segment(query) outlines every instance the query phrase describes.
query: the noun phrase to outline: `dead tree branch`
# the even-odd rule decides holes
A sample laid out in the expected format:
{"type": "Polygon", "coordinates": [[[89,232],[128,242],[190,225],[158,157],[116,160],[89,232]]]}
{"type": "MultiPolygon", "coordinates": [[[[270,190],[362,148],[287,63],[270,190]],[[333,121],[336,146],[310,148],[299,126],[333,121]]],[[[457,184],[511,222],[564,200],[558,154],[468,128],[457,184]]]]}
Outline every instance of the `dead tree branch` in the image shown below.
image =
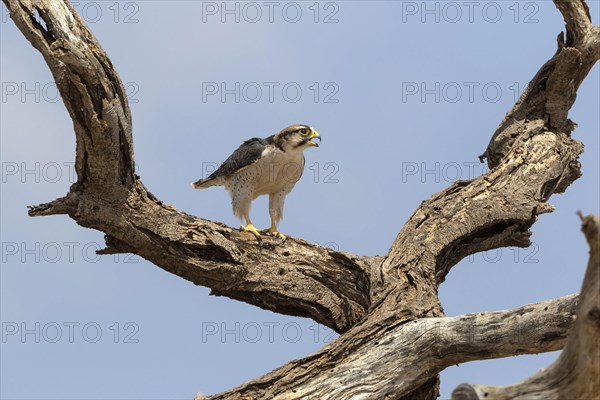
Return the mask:
{"type": "Polygon", "coordinates": [[[518,384],[504,387],[498,387],[470,384],[460,384],[453,393],[453,399],[460,400],[472,400],[495,399],[499,400],[552,399],[600,399],[600,393],[600,332],[600,219],[596,216],[582,217],[583,222],[582,229],[590,247],[590,257],[580,296],[580,302],[577,308],[576,321],[562,353],[552,365],[518,384]]]}
{"type": "MultiPolygon", "coordinates": [[[[333,368],[320,375],[318,384],[302,390],[294,390],[276,397],[276,393],[263,391],[274,383],[262,377],[241,387],[209,399],[281,398],[348,399],[366,396],[379,399],[391,396],[390,386],[401,393],[410,391],[415,382],[426,382],[434,374],[452,365],[469,361],[513,356],[523,354],[533,354],[561,349],[566,341],[568,333],[572,325],[578,298],[577,294],[528,305],[516,309],[494,312],[470,314],[457,317],[425,318],[400,325],[389,330],[384,340],[372,342],[347,356],[348,360],[343,363],[335,363],[333,368]],[[381,385],[380,379],[390,381],[381,385]]],[[[282,378],[290,371],[285,367],[272,373],[280,372],[282,378]]],[[[206,398],[200,394],[197,399],[206,398]]]]}
{"type": "Polygon", "coordinates": [[[506,116],[484,153],[492,171],[474,180],[457,182],[424,202],[407,221],[385,257],[363,257],[327,249],[298,240],[265,240],[257,244],[253,235],[183,213],[155,198],[135,175],[130,111],[122,84],[109,59],[87,27],[66,0],[4,0],[17,27],[42,55],[50,68],[73,122],[76,136],[76,170],[78,178],[65,197],[30,209],[30,216],[67,214],[82,226],[105,232],[107,247],[101,254],[127,252],[138,254],[162,268],[196,284],[210,287],[214,294],[226,296],[284,314],[309,317],[344,334],[310,357],[293,361],[264,376],[213,398],[224,399],[292,399],[407,398],[434,399],[438,391],[438,371],[456,362],[559,349],[564,343],[574,311],[574,297],[548,301],[552,313],[542,313],[534,304],[515,311],[445,318],[438,297],[438,286],[456,263],[472,253],[505,246],[529,246],[530,228],[540,214],[553,210],[547,202],[551,194],[564,191],[580,174],[578,158],[584,146],[569,136],[575,124],[566,117],[581,83],[600,56],[599,28],[592,26],[584,1],[555,1],[567,24],[567,42],[560,36],[558,52],[540,69],[513,109],[506,116]],[[470,323],[480,331],[482,324],[501,330],[500,321],[517,330],[500,338],[484,335],[472,341],[470,323]],[[523,320],[530,329],[526,335],[517,334],[523,320]]]}
{"type": "Polygon", "coordinates": [[[41,52],[50,68],[73,122],[77,141],[76,154],[77,181],[66,196],[51,203],[30,207],[30,216],[67,214],[83,226],[100,230],[106,233],[108,249],[102,252],[131,252],[139,255],[168,271],[196,284],[210,287],[213,294],[226,296],[280,313],[309,317],[339,332],[345,331],[364,317],[370,305],[369,296],[370,264],[374,259],[331,250],[299,240],[290,240],[283,244],[276,240],[264,240],[258,247],[253,237],[214,222],[190,216],[162,203],[149,192],[134,173],[134,163],[130,112],[122,83],[107,56],[83,22],[66,0],[4,0],[16,25],[35,48],[41,52]],[[46,27],[37,22],[36,18],[42,18],[46,27]]]}

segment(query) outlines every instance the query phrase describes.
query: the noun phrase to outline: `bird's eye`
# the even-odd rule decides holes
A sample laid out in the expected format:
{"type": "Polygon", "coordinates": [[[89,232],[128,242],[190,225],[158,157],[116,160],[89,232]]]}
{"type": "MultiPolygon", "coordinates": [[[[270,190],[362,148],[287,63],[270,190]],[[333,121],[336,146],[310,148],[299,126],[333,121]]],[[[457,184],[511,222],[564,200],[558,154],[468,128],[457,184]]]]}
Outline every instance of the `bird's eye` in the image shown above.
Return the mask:
{"type": "Polygon", "coordinates": [[[304,128],[301,128],[299,131],[299,133],[303,136],[307,136],[308,134],[308,129],[304,128]]]}

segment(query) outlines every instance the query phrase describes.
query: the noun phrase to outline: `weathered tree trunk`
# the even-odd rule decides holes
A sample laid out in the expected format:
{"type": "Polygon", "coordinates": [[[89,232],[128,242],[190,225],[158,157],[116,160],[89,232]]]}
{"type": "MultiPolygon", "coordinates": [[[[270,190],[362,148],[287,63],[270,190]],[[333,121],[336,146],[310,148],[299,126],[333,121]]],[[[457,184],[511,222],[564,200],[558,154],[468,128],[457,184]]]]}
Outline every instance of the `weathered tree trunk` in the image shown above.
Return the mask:
{"type": "MultiPolygon", "coordinates": [[[[30,216],[69,214],[79,225],[104,231],[107,245],[101,254],[128,252],[138,254],[162,268],[196,284],[210,287],[212,292],[284,314],[308,317],[341,333],[340,337],[313,355],[289,363],[264,376],[211,399],[336,399],[434,399],[438,396],[439,372],[448,366],[467,361],[557,350],[564,347],[577,310],[576,295],[502,311],[445,318],[438,297],[438,287],[453,266],[469,254],[506,246],[529,246],[530,228],[539,214],[553,211],[547,201],[553,193],[562,192],[581,174],[578,158],[584,146],[569,136],[575,124],[566,117],[581,83],[600,56],[600,28],[593,26],[584,0],[554,0],[566,22],[567,36],[559,35],[557,52],[538,72],[492,138],[485,153],[491,172],[470,181],[459,181],[422,203],[408,220],[385,257],[363,257],[327,249],[298,240],[264,239],[258,244],[253,235],[180,212],[153,197],[135,174],[130,112],[122,84],[107,55],[66,0],[4,0],[17,27],[42,55],[50,68],[74,124],[77,142],[76,165],[78,180],[63,198],[29,209],[30,216]],[[35,21],[36,13],[46,26],[35,21]]],[[[574,390],[581,396],[591,396],[595,387],[576,377],[568,381],[561,378],[568,365],[582,372],[593,362],[584,356],[589,347],[570,343],[551,373],[533,377],[526,390],[514,389],[531,397],[574,390]]],[[[598,340],[598,296],[586,288],[598,284],[598,253],[593,249],[574,335],[592,343],[598,340]]],[[[466,385],[458,388],[455,396],[473,398],[493,389],[466,385]]],[[[586,235],[594,248],[588,226],[598,226],[598,219],[586,219],[586,235]]],[[[504,391],[506,399],[518,392],[504,391]]]]}

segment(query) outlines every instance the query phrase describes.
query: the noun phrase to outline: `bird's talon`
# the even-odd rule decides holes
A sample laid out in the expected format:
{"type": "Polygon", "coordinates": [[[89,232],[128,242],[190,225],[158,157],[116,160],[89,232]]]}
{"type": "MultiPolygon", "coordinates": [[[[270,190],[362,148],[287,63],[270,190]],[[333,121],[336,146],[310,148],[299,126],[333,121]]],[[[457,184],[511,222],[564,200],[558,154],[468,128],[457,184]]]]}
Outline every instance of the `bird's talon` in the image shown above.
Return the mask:
{"type": "Polygon", "coordinates": [[[284,235],[274,230],[269,230],[268,232],[271,236],[279,238],[283,240],[287,239],[288,238],[284,235]]]}
{"type": "Polygon", "coordinates": [[[255,227],[251,224],[249,224],[245,226],[241,226],[242,231],[250,232],[251,233],[258,239],[260,239],[261,232],[255,227]]]}

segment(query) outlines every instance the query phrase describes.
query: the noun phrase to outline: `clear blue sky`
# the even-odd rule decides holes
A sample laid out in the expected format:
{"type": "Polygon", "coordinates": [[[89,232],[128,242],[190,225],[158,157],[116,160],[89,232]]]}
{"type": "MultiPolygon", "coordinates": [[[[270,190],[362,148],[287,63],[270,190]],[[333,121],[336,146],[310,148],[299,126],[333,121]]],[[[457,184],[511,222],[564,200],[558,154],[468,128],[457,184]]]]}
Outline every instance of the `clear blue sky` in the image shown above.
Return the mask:
{"type": "MultiPolygon", "coordinates": [[[[469,179],[486,171],[477,158],[524,85],[555,52],[557,35],[563,28],[562,18],[551,2],[429,2],[363,1],[262,3],[220,2],[178,1],[76,2],[126,84],[133,114],[135,156],[138,172],[149,189],[163,201],[194,215],[238,226],[223,188],[193,191],[188,184],[206,174],[246,138],[270,135],[293,122],[313,125],[323,136],[322,146],[306,152],[307,170],[287,201],[281,232],[362,255],[385,254],[398,231],[420,202],[457,179],[469,179]]],[[[102,233],[81,228],[66,216],[28,218],[25,206],[50,201],[65,194],[73,180],[74,136],[71,123],[42,58],[17,31],[2,4],[1,37],[1,217],[1,398],[9,399],[189,399],[198,391],[211,394],[226,390],[312,352],[336,336],[309,320],[278,315],[227,298],[209,297],[209,290],[180,279],[135,256],[96,256],[93,251],[103,245],[102,233]]],[[[570,117],[580,125],[573,135],[587,147],[581,159],[583,176],[564,193],[550,198],[557,212],[541,216],[533,228],[533,246],[528,249],[504,249],[470,257],[452,269],[440,293],[447,315],[511,308],[579,291],[587,261],[587,249],[575,212],[599,213],[599,69],[597,65],[582,85],[570,117]]],[[[462,364],[442,372],[442,398],[447,398],[456,385],[465,381],[498,385],[515,383],[555,360],[557,353],[462,364]]],[[[258,226],[268,226],[267,203],[262,199],[254,203],[252,219],[258,226]]],[[[589,2],[596,24],[600,21],[598,0],[589,2]]]]}

